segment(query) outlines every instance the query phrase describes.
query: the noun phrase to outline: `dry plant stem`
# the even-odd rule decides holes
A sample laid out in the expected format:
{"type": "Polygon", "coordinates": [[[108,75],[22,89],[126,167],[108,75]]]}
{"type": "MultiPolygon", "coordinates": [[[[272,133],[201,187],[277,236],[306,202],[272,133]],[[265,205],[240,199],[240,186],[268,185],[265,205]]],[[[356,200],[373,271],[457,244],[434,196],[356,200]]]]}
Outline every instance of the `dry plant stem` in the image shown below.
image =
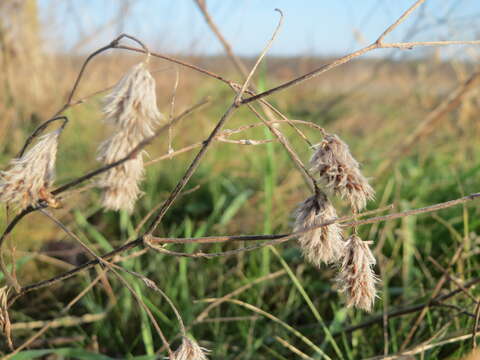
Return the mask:
{"type": "MultiPolygon", "coordinates": [[[[404,350],[408,345],[411,341],[421,323],[429,310],[429,305],[428,307],[423,308],[419,315],[415,320],[413,325],[410,329],[405,339],[400,347],[400,351],[404,350]]],[[[447,279],[447,275],[443,274],[441,278],[440,278],[430,296],[429,302],[432,302],[433,300],[439,293],[447,279]]],[[[460,245],[451,259],[448,267],[449,269],[459,260],[463,250],[463,246],[460,245]]]]}
{"type": "MultiPolygon", "coordinates": [[[[311,148],[313,145],[303,132],[298,129],[294,124],[296,123],[309,124],[314,124],[310,122],[292,120],[288,118],[275,107],[268,102],[261,98],[260,103],[263,105],[267,107],[282,119],[282,121],[287,122],[297,133],[311,148]]],[[[326,136],[326,131],[321,127],[315,124],[314,125],[316,126],[312,126],[321,132],[322,136],[326,136]]],[[[279,122],[278,120],[274,122],[279,122]]]]}
{"type": "Polygon", "coordinates": [[[378,43],[382,43],[385,37],[390,33],[397,27],[405,20],[422,4],[427,0],[418,0],[406,11],[402,14],[400,18],[399,18],[382,33],[377,40],[378,43]]]}
{"type": "MultiPolygon", "coordinates": [[[[159,58],[191,69],[208,76],[212,78],[216,79],[230,86],[232,83],[231,81],[217,74],[197,66],[169,56],[154,52],[150,52],[150,55],[153,57],[159,58]]],[[[146,52],[142,49],[132,47],[123,45],[119,45],[114,47],[117,49],[121,49],[130,51],[135,52],[144,53],[146,52]]]]}
{"type": "MultiPolygon", "coordinates": [[[[178,116],[173,119],[170,123],[165,125],[161,128],[152,136],[143,140],[128,154],[123,158],[92,171],[69,182],[52,191],[52,195],[57,195],[98,175],[99,175],[120,164],[131,159],[146,146],[156,137],[175,123],[210,101],[207,98],[188,109],[178,116]]],[[[36,206],[30,206],[18,213],[8,225],[0,237],[0,255],[3,244],[8,236],[19,222],[28,214],[35,211],[47,208],[48,206],[44,201],[36,206]]],[[[0,268],[17,291],[20,289],[20,285],[9,275],[3,260],[2,256],[0,256],[0,268]]]]}
{"type": "Polygon", "coordinates": [[[154,135],[143,140],[135,147],[124,157],[114,162],[101,167],[86,174],[52,191],[52,195],[57,195],[71,188],[111,169],[131,159],[163,132],[185,117],[191,113],[211,101],[208,98],[201,101],[185,111],[173,119],[173,120],[156,131],[154,135]]]}
{"type": "MultiPolygon", "coordinates": [[[[68,235],[78,242],[81,246],[97,260],[101,265],[105,265],[127,288],[133,296],[134,296],[140,307],[142,307],[147,314],[158,333],[164,345],[171,356],[172,351],[167,340],[153,315],[140,297],[128,283],[115,269],[116,268],[138,277],[146,283],[144,276],[128,270],[114,264],[110,263],[98,255],[86,245],[83,241],[52,215],[45,210],[41,210],[41,212],[54,222],[58,226],[68,235]]],[[[182,331],[184,331],[184,325],[176,309],[163,292],[155,286],[156,290],[160,292],[167,300],[174,310],[176,315],[179,317],[182,331]]]]}
{"type": "MultiPolygon", "coordinates": [[[[321,227],[330,225],[334,223],[340,223],[344,227],[351,227],[393,220],[409,216],[438,211],[470,201],[480,198],[480,193],[475,193],[470,195],[457,199],[421,208],[408,210],[401,212],[359,220],[345,222],[345,220],[355,218],[351,216],[331,220],[305,230],[288,234],[268,235],[250,235],[228,236],[220,236],[193,238],[161,238],[151,237],[151,242],[156,243],[215,243],[231,241],[244,241],[275,240],[279,243],[287,241],[296,237],[304,233],[321,227]]],[[[362,216],[362,214],[357,214],[356,217],[362,216]]]]}
{"type": "MultiPolygon", "coordinates": [[[[286,323],[278,318],[267,312],[255,306],[245,302],[239,300],[233,299],[228,299],[224,301],[241,306],[255,313],[259,314],[280,325],[297,337],[326,359],[332,359],[318,346],[296,329],[286,323]]],[[[214,302],[219,299],[213,298],[211,299],[205,299],[201,301],[208,302],[214,302]]]]}
{"type": "MultiPolygon", "coordinates": [[[[22,350],[27,347],[44,333],[51,327],[54,325],[54,320],[46,323],[38,332],[28,339],[13,352],[4,359],[7,359],[13,356],[22,350]]],[[[65,308],[61,310],[61,314],[66,314],[73,306],[75,304],[97,283],[100,278],[100,276],[90,284],[77,295],[74,299],[69,302],[65,308]]]]}
{"type": "Polygon", "coordinates": [[[88,314],[81,316],[68,316],[58,317],[54,320],[48,321],[37,321],[21,322],[17,322],[12,325],[12,330],[32,330],[41,328],[47,323],[51,323],[48,328],[55,328],[76,326],[88,323],[96,322],[104,319],[106,314],[104,313],[99,313],[95,314],[88,314]]]}
{"type": "Polygon", "coordinates": [[[201,150],[197,154],[184,175],[170,194],[168,198],[155,216],[151,224],[147,229],[146,234],[152,234],[158,226],[166,213],[190,179],[193,174],[198,167],[200,162],[211,144],[212,144],[213,140],[222,128],[225,123],[237,107],[234,101],[221,118],[207,139],[203,143],[201,150]]]}
{"type": "MultiPolygon", "coordinates": [[[[355,218],[352,216],[345,216],[339,218],[333,219],[321,224],[316,227],[309,228],[294,234],[253,235],[222,236],[216,236],[193,238],[163,238],[151,236],[150,235],[149,240],[151,243],[168,244],[168,243],[175,244],[201,243],[205,244],[220,243],[234,241],[247,241],[270,240],[281,239],[288,236],[293,238],[294,236],[299,235],[316,228],[333,224],[334,223],[344,223],[355,218]]],[[[363,217],[394,208],[390,205],[379,209],[372,210],[358,214],[357,218],[363,217]]]]}
{"type": "Polygon", "coordinates": [[[474,350],[477,346],[476,338],[479,325],[480,321],[480,302],[477,302],[477,304],[475,310],[475,318],[474,325],[472,331],[472,347],[474,350]]]}
{"type": "Polygon", "coordinates": [[[139,305],[146,313],[156,330],[163,343],[163,348],[165,346],[170,357],[173,353],[167,340],[151,311],[146,305],[141,298],[125,279],[114,269],[112,267],[111,270],[117,277],[125,286],[134,297],[139,305]]]}
{"type": "MultiPolygon", "coordinates": [[[[228,143],[234,143],[240,145],[260,145],[271,142],[276,140],[232,140],[225,138],[233,134],[253,128],[259,126],[263,126],[266,124],[260,121],[260,123],[243,126],[239,128],[231,130],[232,129],[225,130],[218,135],[215,140],[228,143]]],[[[155,163],[168,159],[172,158],[190,151],[202,146],[203,142],[198,142],[177,150],[171,153],[160,156],[147,162],[145,162],[145,166],[149,166],[155,163]]],[[[306,121],[296,120],[289,120],[292,122],[302,124],[316,129],[321,131],[324,129],[319,126],[315,124],[306,121]]],[[[278,121],[271,121],[265,122],[268,124],[283,123],[288,122],[284,120],[280,120],[278,121]]]]}
{"type": "Polygon", "coordinates": [[[284,147],[287,151],[293,161],[299,169],[311,190],[316,192],[319,190],[317,182],[315,179],[305,167],[298,155],[295,152],[284,135],[277,129],[263,118],[260,113],[258,113],[252,105],[248,104],[249,109],[256,115],[269,130],[279,141],[284,147]]]}
{"type": "Polygon", "coordinates": [[[451,281],[455,283],[460,290],[465,293],[467,297],[469,297],[475,304],[479,304],[476,298],[468,291],[458,279],[451,275],[449,271],[439,264],[435,259],[430,256],[428,256],[428,260],[439,270],[451,281]]]}
{"type": "MultiPolygon", "coordinates": [[[[177,90],[179,83],[179,72],[178,68],[175,68],[175,79],[174,86],[172,91],[172,95],[170,105],[169,122],[172,122],[173,118],[174,118],[175,102],[177,90]]],[[[173,148],[172,147],[172,136],[173,126],[170,126],[168,130],[168,153],[170,154],[174,152],[173,148]]]]}
{"type": "Polygon", "coordinates": [[[63,123],[60,128],[64,130],[64,128],[68,122],[68,118],[65,116],[58,116],[44,122],[29,136],[25,142],[25,143],[22,148],[16,156],[16,158],[19,158],[23,156],[26,150],[33,140],[41,133],[42,133],[45,128],[53,122],[61,120],[63,120],[63,123]]]}
{"type": "MultiPolygon", "coordinates": [[[[249,283],[235,290],[230,293],[223,296],[216,301],[209,304],[195,319],[186,329],[187,333],[195,325],[206,321],[209,313],[212,309],[219,306],[227,300],[233,297],[238,295],[256,285],[263,282],[274,279],[287,273],[285,270],[280,270],[275,272],[256,279],[249,283]]],[[[178,334],[172,341],[178,338],[182,334],[178,334]]]]}
{"type": "MultiPolygon", "coordinates": [[[[381,357],[382,360],[397,360],[406,359],[405,356],[420,354],[430,349],[448,344],[462,341],[470,339],[472,337],[472,333],[468,333],[470,334],[465,334],[457,336],[452,336],[439,342],[427,344],[422,344],[410,350],[399,353],[400,354],[385,357],[381,357]]],[[[380,359],[378,358],[373,358],[369,360],[380,359]]],[[[476,336],[480,335],[477,332],[476,336]]]]}
{"type": "Polygon", "coordinates": [[[87,66],[92,59],[101,53],[107,50],[117,47],[121,39],[127,38],[136,42],[140,45],[147,56],[149,56],[150,52],[143,42],[136,38],[130,35],[126,34],[121,34],[116,38],[109,44],[97,50],[90,54],[84,62],[76,79],[73,87],[68,97],[65,105],[57,112],[55,116],[58,115],[64,111],[71,105],[73,98],[83,76],[87,66]]]}
{"type": "MultiPolygon", "coordinates": [[[[391,214],[384,216],[374,217],[367,219],[354,222],[345,223],[344,226],[350,226],[374,223],[378,222],[391,220],[407,216],[437,211],[473,200],[480,197],[480,193],[476,193],[465,197],[443,203],[437,204],[427,207],[409,210],[399,213],[391,214]]],[[[54,277],[26,286],[22,287],[20,292],[12,297],[9,301],[9,306],[20,297],[31,291],[50,286],[56,283],[60,282],[92,267],[100,262],[94,259],[71,270],[54,277]]],[[[142,245],[144,242],[144,237],[142,236],[134,240],[125,244],[102,256],[102,258],[107,260],[127,251],[142,245]]],[[[267,242],[267,245],[277,244],[294,238],[303,232],[298,232],[294,234],[272,235],[254,235],[256,240],[262,240],[261,237],[268,239],[274,239],[273,242],[267,242]]],[[[334,220],[319,225],[318,227],[329,225],[338,220],[334,220]]],[[[188,239],[178,239],[177,243],[182,243],[189,242],[188,239]]],[[[240,249],[240,251],[245,251],[252,250],[251,246],[250,248],[240,249]]],[[[469,286],[480,282],[480,279],[478,279],[469,286]]],[[[215,236],[212,242],[219,242],[215,236]]],[[[247,236],[240,239],[243,240],[253,236],[247,236]]],[[[468,288],[468,283],[463,285],[468,288]]],[[[310,231],[313,229],[307,229],[304,231],[310,231]]],[[[192,239],[190,242],[194,242],[192,239]]]]}
{"type": "Polygon", "coordinates": [[[436,41],[414,42],[390,43],[384,43],[383,41],[386,35],[388,34],[409,17],[414,10],[426,0],[418,0],[406,11],[399,17],[397,21],[388,28],[379,36],[375,42],[361,49],[340,58],[308,73],[278,86],[243,100],[242,104],[251,103],[249,102],[255,101],[287,88],[291,87],[318,76],[325,72],[345,63],[370,51],[377,49],[393,48],[404,49],[411,49],[420,46],[433,46],[456,45],[475,45],[480,44],[480,40],[470,41],[436,41]]]}
{"type": "MultiPolygon", "coordinates": [[[[81,272],[89,269],[100,263],[97,259],[93,259],[69,271],[63,273],[59,275],[46,280],[41,281],[27,286],[22,287],[20,292],[12,297],[9,301],[9,306],[12,304],[20,297],[31,291],[46,287],[52,286],[52,285],[67,279],[81,272]]],[[[115,256],[134,248],[142,245],[143,239],[140,237],[128,243],[123,245],[108,253],[103,255],[101,259],[107,260],[111,259],[115,256]]]]}
{"type": "MultiPolygon", "coordinates": [[[[223,35],[216,24],[208,11],[204,0],[194,0],[196,4],[200,10],[206,22],[212,31],[220,42],[224,48],[227,55],[239,72],[243,77],[247,79],[248,73],[245,66],[239,57],[236,56],[232,49],[232,47],[223,35]]],[[[261,102],[267,116],[270,117],[270,113],[269,109],[275,112],[280,116],[288,121],[288,119],[282,115],[282,114],[266,101],[262,100],[261,102]]],[[[311,147],[312,145],[307,138],[293,123],[289,122],[289,124],[311,147]]],[[[232,82],[231,81],[230,85],[236,93],[240,87],[232,82]]],[[[255,95],[255,93],[251,91],[246,91],[251,95],[255,95]]]]}
{"type": "Polygon", "coordinates": [[[203,144],[202,147],[179,182],[157,214],[148,228],[146,232],[147,235],[151,235],[159,225],[164,216],[176,199],[200,164],[200,162],[205,155],[207,151],[214,139],[219,133],[228,119],[238,107],[241,101],[244,90],[247,88],[249,80],[253,74],[256,68],[263,58],[273,42],[276,35],[277,34],[283,19],[283,15],[282,14],[279,24],[275,30],[271,39],[267,44],[265,48],[260,55],[255,65],[246,80],[241,90],[237,94],[232,103],[223,115],[213,130],[203,144]]]}
{"type": "MultiPolygon", "coordinates": [[[[389,312],[387,315],[388,319],[401,316],[406,315],[420,311],[427,307],[441,306],[442,302],[447,300],[457,295],[462,292],[461,289],[455,289],[449,293],[435,297],[432,301],[428,301],[423,303],[409,306],[389,312]]],[[[384,315],[379,315],[372,318],[360,324],[348,327],[334,334],[334,336],[339,336],[343,333],[351,333],[358,330],[371,326],[375,324],[382,324],[384,315]]],[[[473,287],[480,283],[480,277],[472,280],[464,284],[464,287],[468,289],[468,288],[473,287]]]]}
{"type": "MultiPolygon", "coordinates": [[[[420,46],[435,46],[458,45],[473,45],[480,44],[480,40],[470,41],[442,41],[420,42],[384,43],[382,42],[378,43],[378,38],[374,43],[368,46],[351,53],[343,57],[339,58],[308,73],[287,82],[276,87],[242,100],[242,104],[253,102],[289,87],[297,85],[312,78],[316,77],[328,71],[368,52],[377,49],[387,48],[410,49],[420,46]]],[[[230,86],[237,86],[239,85],[215,73],[197,66],[159,53],[151,52],[151,56],[163,59],[186,67],[218,80],[230,86]]],[[[121,45],[117,45],[111,48],[128,50],[129,51],[145,53],[145,50],[128,46],[121,45]]],[[[403,22],[405,13],[401,17],[403,22]]],[[[407,9],[408,15],[411,15],[407,9]]]]}
{"type": "Polygon", "coordinates": [[[246,68],[240,59],[235,55],[229,42],[225,39],[217,26],[210,15],[206,7],[205,0],[194,0],[200,10],[206,21],[208,25],[222,44],[228,56],[231,60],[234,65],[240,73],[246,79],[248,72],[246,68]]]}
{"type": "Polygon", "coordinates": [[[280,343],[282,345],[300,357],[300,358],[308,360],[314,360],[314,359],[308,356],[300,350],[291,344],[287,341],[282,338],[278,337],[280,336],[275,336],[274,339],[280,343]]]}
{"type": "Polygon", "coordinates": [[[280,270],[275,272],[259,278],[235,290],[234,291],[219,298],[214,302],[210,303],[196,318],[193,323],[194,324],[201,322],[206,319],[209,313],[213,308],[217,307],[223,303],[227,300],[233,297],[238,295],[246,290],[259,283],[277,278],[278,277],[286,274],[286,270],[280,270]]]}
{"type": "Polygon", "coordinates": [[[282,11],[276,7],[275,11],[279,12],[280,16],[280,19],[274,32],[270,40],[258,58],[255,64],[252,69],[249,73],[239,92],[239,97],[238,95],[237,101],[241,100],[241,98],[244,92],[245,92],[252,77],[262,60],[270,48],[278,33],[283,23],[284,17],[282,11]]]}

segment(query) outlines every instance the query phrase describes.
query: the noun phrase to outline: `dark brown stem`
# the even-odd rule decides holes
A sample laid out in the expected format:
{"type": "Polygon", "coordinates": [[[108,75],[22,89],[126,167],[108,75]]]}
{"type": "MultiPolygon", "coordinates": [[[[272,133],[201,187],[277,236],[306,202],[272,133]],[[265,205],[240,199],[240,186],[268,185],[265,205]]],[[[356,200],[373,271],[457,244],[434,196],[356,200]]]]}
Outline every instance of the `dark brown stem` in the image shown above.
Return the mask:
{"type": "Polygon", "coordinates": [[[152,243],[175,243],[179,244],[192,243],[219,243],[233,241],[243,241],[276,240],[280,242],[287,241],[304,233],[326,226],[336,223],[340,223],[342,227],[352,227],[392,220],[409,216],[438,211],[470,201],[480,198],[480,193],[476,193],[457,199],[421,208],[408,210],[401,212],[368,218],[363,220],[345,221],[346,220],[362,216],[362,214],[356,214],[355,217],[351,216],[347,217],[333,219],[313,227],[300,231],[286,234],[260,235],[219,236],[191,238],[167,238],[151,237],[152,243]]]}
{"type": "MultiPolygon", "coordinates": [[[[232,83],[230,80],[226,79],[219,75],[208,70],[201,68],[197,66],[180,60],[175,58],[158,53],[154,52],[150,52],[151,56],[169,61],[183,66],[204,74],[212,78],[219,80],[228,85],[232,83]]],[[[122,49],[141,53],[145,53],[145,50],[128,46],[123,45],[119,45],[114,48],[118,49],[122,49]]]]}
{"type": "Polygon", "coordinates": [[[39,126],[37,128],[27,139],[24,144],[22,148],[16,156],[16,158],[21,158],[24,154],[26,150],[31,143],[47,126],[53,122],[61,120],[63,120],[63,123],[60,128],[62,131],[68,122],[68,118],[65,116],[58,116],[53,118],[46,121],[39,126]]]}
{"type": "Polygon", "coordinates": [[[65,109],[69,107],[72,102],[72,100],[83,76],[87,66],[92,59],[101,53],[107,50],[117,47],[119,43],[122,38],[127,38],[132,40],[138,43],[143,48],[145,53],[148,55],[149,51],[147,47],[138,39],[130,35],[126,34],[121,34],[107,45],[97,50],[90,54],[84,62],[76,79],[73,87],[70,92],[65,105],[58,111],[56,115],[62,113],[65,109]]]}
{"type": "Polygon", "coordinates": [[[225,123],[237,107],[234,101],[221,118],[206,140],[203,143],[202,147],[192,162],[183,176],[155,216],[149,227],[147,229],[146,234],[152,234],[160,223],[164,216],[185,186],[186,185],[197,168],[200,162],[205,155],[209,147],[212,143],[214,139],[220,131],[225,123]]]}
{"type": "MultiPolygon", "coordinates": [[[[62,281],[72,277],[79,273],[89,269],[98,264],[99,264],[99,260],[93,259],[73,269],[51,278],[29,285],[22,287],[19,293],[14,295],[9,301],[9,306],[15,302],[19,298],[27,293],[31,291],[50,286],[54,284],[62,281]]],[[[129,250],[142,245],[143,243],[143,238],[138,238],[121,246],[100,257],[104,260],[108,260],[111,259],[115,256],[129,250]]]]}

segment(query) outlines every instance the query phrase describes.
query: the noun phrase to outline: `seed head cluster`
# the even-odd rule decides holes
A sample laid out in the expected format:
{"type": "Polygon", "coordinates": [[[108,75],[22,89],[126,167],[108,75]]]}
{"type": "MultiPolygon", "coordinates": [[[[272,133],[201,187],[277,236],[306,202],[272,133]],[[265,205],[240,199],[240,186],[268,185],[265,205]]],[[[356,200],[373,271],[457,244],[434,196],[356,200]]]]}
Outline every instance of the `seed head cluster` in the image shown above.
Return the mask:
{"type": "Polygon", "coordinates": [[[182,343],[178,349],[172,354],[171,360],[208,360],[208,359],[205,353],[207,350],[201,347],[193,340],[186,337],[183,337],[182,343]]]}
{"type": "Polygon", "coordinates": [[[346,250],[337,279],[340,291],[346,294],[347,307],[355,306],[369,312],[372,309],[376,295],[376,290],[375,286],[377,279],[373,270],[376,261],[369,247],[369,242],[362,241],[362,239],[355,235],[351,235],[346,242],[346,250]]]}
{"type": "Polygon", "coordinates": [[[13,159],[10,163],[10,168],[6,171],[0,172],[0,201],[4,202],[10,205],[23,209],[31,205],[35,205],[40,201],[46,201],[49,205],[54,206],[56,202],[50,190],[55,178],[55,164],[58,145],[58,141],[61,130],[59,129],[43,135],[39,138],[38,142],[19,158],[13,159]]]}
{"type": "Polygon", "coordinates": [[[315,146],[315,151],[310,162],[311,166],[311,170],[319,175],[326,185],[333,193],[338,194],[343,198],[347,199],[354,210],[358,212],[365,208],[368,200],[374,199],[374,190],[369,184],[367,179],[363,175],[360,170],[359,164],[353,157],[350,152],[348,145],[335,135],[327,135],[321,143],[315,146]]]}
{"type": "MultiPolygon", "coordinates": [[[[299,238],[299,243],[304,256],[308,261],[318,267],[323,263],[330,263],[338,261],[343,254],[344,250],[344,243],[342,235],[342,230],[338,224],[334,223],[329,225],[320,227],[302,234],[299,238]]],[[[320,192],[308,198],[299,205],[296,211],[296,217],[294,231],[303,231],[309,228],[314,227],[333,219],[337,218],[336,210],[330,202],[325,194],[320,192]]]]}
{"type": "MultiPolygon", "coordinates": [[[[314,196],[309,197],[299,205],[295,213],[295,222],[294,231],[303,231],[309,228],[313,229],[299,236],[298,241],[304,257],[311,263],[319,267],[321,263],[333,263],[338,264],[340,269],[337,281],[340,285],[340,291],[346,293],[347,306],[354,306],[368,311],[372,309],[376,295],[375,283],[377,279],[373,271],[375,260],[368,246],[368,242],[364,242],[356,235],[351,235],[347,241],[343,241],[341,225],[327,222],[337,218],[337,213],[325,194],[317,188],[314,196]]],[[[310,161],[311,171],[316,173],[330,191],[348,201],[354,214],[365,208],[368,201],[374,199],[374,191],[360,170],[359,164],[351,155],[348,145],[336,135],[326,134],[322,142],[314,146],[315,150],[310,161]]]]}
{"type": "MultiPolygon", "coordinates": [[[[100,145],[97,159],[103,163],[108,164],[121,159],[128,155],[142,140],[153,135],[155,127],[162,118],[157,106],[154,79],[148,71],[144,62],[136,65],[123,77],[106,98],[104,109],[106,123],[113,124],[114,134],[100,145]]],[[[98,182],[98,186],[103,189],[102,203],[105,208],[111,210],[125,210],[132,213],[136,201],[141,194],[140,185],[144,173],[143,158],[143,153],[135,154],[132,158],[108,171],[98,182]]]]}

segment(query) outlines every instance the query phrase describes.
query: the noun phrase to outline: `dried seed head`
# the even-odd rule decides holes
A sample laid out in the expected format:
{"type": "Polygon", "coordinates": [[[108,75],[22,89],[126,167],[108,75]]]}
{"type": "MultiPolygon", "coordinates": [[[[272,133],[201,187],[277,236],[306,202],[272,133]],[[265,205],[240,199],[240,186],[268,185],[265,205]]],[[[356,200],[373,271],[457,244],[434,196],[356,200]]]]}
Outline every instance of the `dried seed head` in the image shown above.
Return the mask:
{"type": "Polygon", "coordinates": [[[120,129],[134,131],[140,134],[142,138],[148,137],[154,135],[154,128],[162,118],[162,116],[157,107],[155,88],[155,81],[146,68],[144,62],[136,65],[123,77],[106,98],[104,109],[103,109],[106,116],[106,121],[111,123],[120,129]]]}
{"type": "MultiPolygon", "coordinates": [[[[343,255],[344,249],[344,242],[342,236],[341,229],[338,224],[334,223],[329,225],[323,226],[302,234],[299,238],[299,243],[305,258],[313,264],[319,267],[322,262],[329,263],[337,261],[343,255]]],[[[329,201],[325,194],[320,193],[308,198],[299,205],[295,213],[296,217],[294,231],[302,231],[309,228],[314,227],[338,217],[334,207],[329,201]]]]}
{"type": "Polygon", "coordinates": [[[41,200],[45,201],[51,205],[56,205],[56,202],[49,189],[53,183],[55,176],[55,164],[58,145],[58,140],[61,130],[59,129],[41,136],[36,144],[21,157],[14,159],[10,162],[11,167],[6,171],[0,172],[0,200],[9,204],[13,204],[23,209],[31,205],[35,205],[41,200]]]}
{"type": "Polygon", "coordinates": [[[321,143],[315,146],[315,151],[310,161],[311,171],[319,173],[321,179],[325,181],[327,187],[344,198],[348,199],[352,208],[356,211],[360,211],[365,208],[367,201],[374,199],[374,190],[369,184],[367,179],[363,176],[360,170],[359,164],[353,157],[350,152],[348,145],[335,135],[327,135],[321,143]]]}
{"type": "Polygon", "coordinates": [[[374,303],[376,295],[376,290],[375,285],[378,280],[373,270],[376,261],[369,247],[369,242],[365,242],[355,235],[351,235],[346,242],[346,250],[344,259],[343,259],[337,281],[340,287],[339,291],[346,293],[346,302],[348,307],[354,306],[370,312],[374,303]]]}
{"type": "Polygon", "coordinates": [[[193,340],[186,337],[183,337],[182,343],[178,349],[174,353],[170,360],[209,360],[205,354],[208,350],[201,347],[193,340]]]}
{"type": "MultiPolygon", "coordinates": [[[[98,182],[98,186],[103,189],[102,204],[104,208],[117,211],[124,210],[132,212],[136,201],[141,194],[139,184],[143,177],[144,172],[142,152],[132,158],[106,172],[98,182]]],[[[121,159],[128,155],[137,144],[136,142],[132,142],[130,138],[124,131],[119,131],[100,145],[97,159],[105,164],[109,164],[121,159]]]]}
{"type": "MultiPolygon", "coordinates": [[[[147,70],[143,62],[135,66],[124,76],[107,97],[104,109],[106,120],[115,126],[116,130],[113,136],[102,144],[98,151],[98,160],[108,164],[125,157],[144,139],[153,135],[155,126],[163,118],[157,107],[154,79],[147,70]]],[[[105,208],[113,210],[125,210],[132,213],[136,201],[141,193],[139,186],[144,174],[142,152],[124,163],[111,169],[99,180],[99,186],[104,189],[102,203],[105,208]]]]}

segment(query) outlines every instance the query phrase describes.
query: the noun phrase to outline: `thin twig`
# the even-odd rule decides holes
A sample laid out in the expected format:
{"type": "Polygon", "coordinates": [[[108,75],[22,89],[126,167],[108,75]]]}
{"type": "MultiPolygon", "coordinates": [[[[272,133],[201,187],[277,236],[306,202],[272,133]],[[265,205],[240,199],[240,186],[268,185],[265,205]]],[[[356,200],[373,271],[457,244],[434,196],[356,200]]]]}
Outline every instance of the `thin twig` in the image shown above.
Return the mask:
{"type": "Polygon", "coordinates": [[[61,130],[63,130],[68,122],[68,118],[65,116],[58,116],[53,118],[46,121],[39,126],[37,128],[27,139],[24,144],[22,148],[16,156],[16,158],[21,158],[30,144],[34,139],[36,137],[51,123],[56,121],[63,120],[63,124],[60,127],[61,130]]]}
{"type": "Polygon", "coordinates": [[[449,271],[439,264],[433,257],[429,256],[428,255],[428,260],[439,270],[451,281],[455,283],[459,289],[463,292],[476,304],[477,304],[477,300],[463,285],[458,279],[449,273],[449,271]]]}
{"type": "Polygon", "coordinates": [[[238,94],[236,100],[238,105],[239,101],[241,101],[243,94],[247,88],[252,77],[259,65],[268,51],[271,47],[283,23],[284,17],[282,11],[276,7],[275,11],[279,12],[280,18],[276,28],[272,36],[258,58],[253,67],[249,73],[238,94]]]}

